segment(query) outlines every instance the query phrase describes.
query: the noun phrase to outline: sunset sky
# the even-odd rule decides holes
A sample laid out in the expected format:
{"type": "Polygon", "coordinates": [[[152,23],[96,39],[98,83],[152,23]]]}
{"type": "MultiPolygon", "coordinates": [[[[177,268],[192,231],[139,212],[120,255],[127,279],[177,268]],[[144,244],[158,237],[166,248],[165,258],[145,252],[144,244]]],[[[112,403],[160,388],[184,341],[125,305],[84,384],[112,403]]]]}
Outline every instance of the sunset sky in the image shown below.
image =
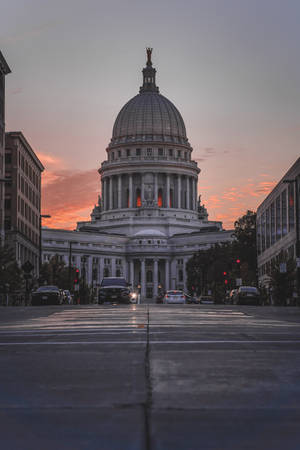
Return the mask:
{"type": "Polygon", "coordinates": [[[100,185],[97,170],[105,157],[115,118],[122,106],[137,93],[142,81],[141,69],[145,66],[145,46],[153,47],[153,63],[157,70],[157,83],[161,92],[175,104],[183,116],[189,140],[194,150],[193,155],[201,170],[198,188],[212,220],[222,220],[225,228],[233,228],[233,221],[250,209],[255,209],[299,156],[300,128],[300,60],[299,53],[300,31],[300,1],[294,0],[150,0],[2,0],[0,8],[0,48],[12,71],[6,78],[6,131],[22,131],[46,168],[43,177],[43,212],[52,216],[45,225],[60,228],[75,228],[77,220],[88,219],[99,193],[100,185]]]}

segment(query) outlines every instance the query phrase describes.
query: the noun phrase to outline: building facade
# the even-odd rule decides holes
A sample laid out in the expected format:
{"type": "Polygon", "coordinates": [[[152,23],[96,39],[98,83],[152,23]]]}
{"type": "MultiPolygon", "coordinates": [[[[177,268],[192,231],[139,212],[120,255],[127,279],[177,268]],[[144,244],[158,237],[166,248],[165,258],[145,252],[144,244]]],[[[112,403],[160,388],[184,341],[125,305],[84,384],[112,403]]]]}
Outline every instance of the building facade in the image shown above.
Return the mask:
{"type": "Polygon", "coordinates": [[[160,285],[163,289],[177,288],[186,289],[186,272],[185,267],[188,260],[197,250],[206,248],[218,242],[224,242],[232,239],[232,231],[223,231],[221,222],[209,221],[207,212],[197,193],[198,176],[200,172],[196,162],[192,158],[192,148],[188,140],[184,122],[180,113],[173,103],[159,93],[159,89],[156,85],[156,71],[152,64],[151,55],[153,49],[147,49],[147,62],[143,72],[143,83],[138,94],[126,103],[117,116],[113,128],[112,137],[107,149],[107,160],[103,162],[99,170],[101,178],[101,194],[88,222],[78,222],[76,232],[48,229],[43,230],[43,257],[45,262],[55,254],[59,254],[67,264],[72,263],[84,273],[90,285],[99,283],[103,276],[125,276],[133,286],[140,286],[142,299],[156,297],[160,285]]]}
{"type": "Polygon", "coordinates": [[[5,174],[5,76],[11,72],[9,67],[0,50],[0,246],[3,245],[5,236],[4,225],[4,207],[5,185],[5,180],[4,182],[5,174]]]}
{"type": "Polygon", "coordinates": [[[25,261],[30,261],[34,267],[33,271],[33,275],[38,276],[39,264],[40,234],[41,194],[41,174],[44,168],[33,150],[21,132],[6,132],[5,157],[5,176],[11,179],[11,183],[6,184],[5,199],[5,227],[6,243],[14,250],[16,259],[19,265],[23,265],[25,261]]]}
{"type": "Polygon", "coordinates": [[[299,198],[300,176],[300,157],[297,160],[263,202],[259,206],[257,212],[257,238],[258,260],[258,272],[259,282],[265,285],[269,285],[272,264],[274,263],[284,254],[285,258],[296,258],[297,254],[297,239],[299,247],[299,198]]]}

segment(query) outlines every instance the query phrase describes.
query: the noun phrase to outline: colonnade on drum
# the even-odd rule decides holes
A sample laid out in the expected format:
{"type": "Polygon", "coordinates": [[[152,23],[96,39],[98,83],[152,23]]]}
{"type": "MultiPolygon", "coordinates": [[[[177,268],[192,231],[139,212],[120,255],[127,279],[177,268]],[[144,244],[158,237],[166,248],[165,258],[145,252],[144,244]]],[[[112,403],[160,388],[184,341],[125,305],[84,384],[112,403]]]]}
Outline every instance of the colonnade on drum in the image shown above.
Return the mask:
{"type": "Polygon", "coordinates": [[[146,173],[136,173],[122,174],[102,177],[102,195],[103,211],[117,209],[141,207],[145,204],[152,204],[165,208],[179,208],[192,210],[196,210],[197,194],[197,176],[154,172],[148,172],[146,173]]]}

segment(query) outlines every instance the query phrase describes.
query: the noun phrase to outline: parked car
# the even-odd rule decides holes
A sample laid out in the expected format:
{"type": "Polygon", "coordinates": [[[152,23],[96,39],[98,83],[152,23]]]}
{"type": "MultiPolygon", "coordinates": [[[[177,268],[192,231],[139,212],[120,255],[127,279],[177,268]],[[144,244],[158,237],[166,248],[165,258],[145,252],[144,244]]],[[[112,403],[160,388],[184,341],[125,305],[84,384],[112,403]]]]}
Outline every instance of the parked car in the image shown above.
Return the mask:
{"type": "Polygon", "coordinates": [[[167,291],[163,299],[163,303],[166,304],[171,304],[175,303],[184,304],[186,303],[186,299],[184,294],[182,291],[178,290],[170,290],[168,291],[167,291]]]}
{"type": "Polygon", "coordinates": [[[130,286],[123,277],[105,277],[102,281],[100,286],[98,298],[98,303],[102,304],[105,302],[114,302],[126,304],[130,304],[132,299],[133,293],[130,288],[130,286]]]}
{"type": "Polygon", "coordinates": [[[184,294],[186,298],[186,303],[191,304],[199,304],[199,298],[197,296],[184,293],[184,294]]]}
{"type": "Polygon", "coordinates": [[[202,304],[213,304],[215,303],[213,297],[208,295],[201,295],[199,298],[199,302],[202,304]]]}
{"type": "Polygon", "coordinates": [[[261,301],[260,293],[259,291],[256,287],[250,286],[240,286],[238,290],[235,294],[233,299],[233,303],[236,304],[243,305],[241,304],[259,305],[261,301]]]}
{"type": "Polygon", "coordinates": [[[32,293],[32,298],[31,303],[33,306],[42,305],[61,305],[63,302],[63,296],[61,291],[57,286],[47,285],[45,286],[40,286],[37,290],[32,293]]]}

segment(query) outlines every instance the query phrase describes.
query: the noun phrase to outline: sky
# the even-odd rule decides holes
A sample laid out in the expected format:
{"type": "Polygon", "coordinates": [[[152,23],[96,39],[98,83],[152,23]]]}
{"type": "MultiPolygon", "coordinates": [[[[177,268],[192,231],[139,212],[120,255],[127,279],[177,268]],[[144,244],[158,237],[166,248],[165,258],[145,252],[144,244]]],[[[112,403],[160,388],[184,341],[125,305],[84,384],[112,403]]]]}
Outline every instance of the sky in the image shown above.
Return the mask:
{"type": "Polygon", "coordinates": [[[153,47],[152,61],[157,71],[157,83],[161,93],[172,101],[182,114],[193,153],[200,169],[198,190],[212,220],[222,220],[225,229],[233,228],[234,221],[248,210],[254,210],[299,156],[300,128],[300,62],[299,53],[300,31],[300,1],[294,0],[150,0],[0,0],[0,48],[12,71],[6,78],[6,131],[22,131],[45,166],[42,187],[42,213],[52,215],[45,225],[57,228],[75,229],[77,220],[88,219],[100,192],[100,179],[97,171],[106,156],[106,148],[110,140],[114,121],[121,107],[138,92],[146,59],[145,47],[153,47]]]}

